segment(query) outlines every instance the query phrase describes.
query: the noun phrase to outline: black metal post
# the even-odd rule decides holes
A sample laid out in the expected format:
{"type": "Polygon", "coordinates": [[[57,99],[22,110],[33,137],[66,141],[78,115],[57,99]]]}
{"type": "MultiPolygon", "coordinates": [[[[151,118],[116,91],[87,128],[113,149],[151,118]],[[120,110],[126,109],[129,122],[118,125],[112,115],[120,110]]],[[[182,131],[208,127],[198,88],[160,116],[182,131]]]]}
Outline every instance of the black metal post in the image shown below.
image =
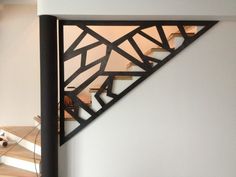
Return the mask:
{"type": "Polygon", "coordinates": [[[42,151],[41,149],[42,160],[41,169],[42,177],[58,177],[58,119],[57,104],[58,90],[57,67],[57,18],[52,16],[47,15],[43,15],[39,17],[40,19],[40,59],[41,91],[41,118],[42,116],[41,125],[41,135],[42,151]]]}

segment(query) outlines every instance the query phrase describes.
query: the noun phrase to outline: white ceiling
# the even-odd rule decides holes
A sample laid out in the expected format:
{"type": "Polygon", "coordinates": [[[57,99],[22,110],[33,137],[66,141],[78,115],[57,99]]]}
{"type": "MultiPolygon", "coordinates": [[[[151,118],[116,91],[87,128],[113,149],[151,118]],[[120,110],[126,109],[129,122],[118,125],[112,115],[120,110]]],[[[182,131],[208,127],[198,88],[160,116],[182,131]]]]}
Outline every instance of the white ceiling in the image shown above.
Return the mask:
{"type": "Polygon", "coordinates": [[[83,0],[38,0],[37,6],[38,8],[38,15],[52,15],[64,19],[91,20],[150,20],[171,19],[175,20],[179,19],[192,20],[236,20],[236,0],[83,0]]]}

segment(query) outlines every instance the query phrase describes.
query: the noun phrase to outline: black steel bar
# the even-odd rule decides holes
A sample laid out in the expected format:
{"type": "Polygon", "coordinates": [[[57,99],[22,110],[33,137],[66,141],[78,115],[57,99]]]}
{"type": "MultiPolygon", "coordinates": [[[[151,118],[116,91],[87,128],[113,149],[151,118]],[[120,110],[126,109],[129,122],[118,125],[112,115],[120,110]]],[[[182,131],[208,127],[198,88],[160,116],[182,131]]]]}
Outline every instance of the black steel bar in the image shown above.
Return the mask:
{"type": "Polygon", "coordinates": [[[73,91],[74,95],[77,95],[90,84],[99,77],[100,73],[100,71],[98,71],[91,76],[79,86],[75,89],[73,91]]]}
{"type": "Polygon", "coordinates": [[[109,79],[107,91],[107,96],[114,98],[117,97],[117,94],[115,94],[112,92],[114,77],[112,76],[110,76],[109,79]]]}
{"type": "Polygon", "coordinates": [[[77,121],[81,124],[83,124],[85,120],[84,120],[78,116],[77,112],[75,110],[75,112],[71,110],[73,108],[67,108],[69,107],[65,108],[65,112],[66,111],[77,121]]]}
{"type": "Polygon", "coordinates": [[[104,72],[100,75],[109,76],[142,76],[146,73],[145,72],[139,71],[134,71],[130,72],[124,71],[119,72],[121,71],[112,72],[110,71],[106,71],[104,72]]]}
{"type": "Polygon", "coordinates": [[[40,19],[40,65],[41,87],[41,115],[42,119],[41,124],[41,136],[42,140],[41,142],[42,148],[41,152],[42,158],[42,164],[41,169],[42,177],[58,177],[58,114],[57,110],[58,94],[57,63],[57,18],[52,16],[43,15],[39,17],[40,19]]]}
{"type": "Polygon", "coordinates": [[[109,80],[109,76],[104,82],[96,93],[95,96],[94,96],[102,107],[105,106],[105,103],[100,96],[105,89],[105,88],[108,84],[109,80]]]}
{"type": "MultiPolygon", "coordinates": [[[[64,53],[64,45],[63,40],[64,42],[64,35],[63,37],[64,31],[63,24],[60,20],[59,22],[59,69],[60,83],[59,81],[60,87],[60,140],[64,138],[65,134],[64,119],[64,110],[66,106],[64,104],[64,97],[65,93],[64,86],[64,57],[63,59],[64,53]]],[[[60,145],[62,145],[62,141],[60,141],[60,145]]]]}
{"type": "Polygon", "coordinates": [[[120,21],[102,20],[91,21],[85,20],[62,20],[60,21],[64,24],[62,25],[76,25],[80,24],[98,26],[96,25],[101,26],[140,26],[144,25],[148,26],[157,25],[162,25],[175,26],[178,24],[186,25],[190,26],[192,25],[196,26],[207,25],[213,22],[218,22],[216,21],[199,21],[181,20],[177,20],[179,21],[173,20],[161,20],[155,21],[157,20],[149,21],[137,21],[139,20],[133,21],[120,21]]]}
{"type": "Polygon", "coordinates": [[[65,52],[66,53],[73,51],[77,46],[83,39],[86,35],[87,34],[84,30],[71,45],[65,52]]]}
{"type": "Polygon", "coordinates": [[[141,27],[139,27],[133,30],[127,34],[126,34],[120,38],[113,42],[113,44],[117,45],[117,46],[124,42],[126,40],[128,40],[126,39],[130,37],[131,38],[136,34],[138,33],[136,32],[142,31],[140,30],[144,28],[141,27]]]}
{"type": "Polygon", "coordinates": [[[181,34],[184,38],[185,40],[189,40],[187,39],[189,38],[184,28],[184,26],[180,25],[178,25],[178,28],[181,34]]]}
{"type": "Polygon", "coordinates": [[[85,71],[91,68],[100,63],[101,63],[101,61],[105,58],[103,57],[85,66],[78,68],[65,82],[64,87],[65,87],[71,82],[80,74],[85,71]]]}
{"type": "Polygon", "coordinates": [[[83,52],[98,46],[101,45],[101,42],[98,41],[98,42],[93,43],[86,46],[82,48],[76,50],[70,51],[72,52],[67,51],[64,55],[65,55],[64,57],[64,61],[66,61],[82,53],[83,53],[83,52]]]}
{"type": "Polygon", "coordinates": [[[146,57],[145,59],[144,55],[142,51],[137,44],[133,38],[129,38],[128,40],[131,45],[136,52],[142,60],[144,64],[145,64],[147,68],[151,69],[151,65],[147,59],[146,61],[146,57]]]}
{"type": "Polygon", "coordinates": [[[111,54],[111,48],[107,46],[106,51],[105,57],[104,58],[102,62],[101,61],[100,71],[103,72],[104,72],[107,65],[107,63],[111,54]]]}
{"type": "Polygon", "coordinates": [[[162,41],[162,43],[164,47],[163,48],[167,50],[171,49],[170,48],[169,43],[167,39],[166,35],[162,26],[157,25],[156,27],[159,33],[160,37],[162,41]]]}
{"type": "Polygon", "coordinates": [[[87,53],[87,51],[81,54],[81,66],[79,67],[85,67],[86,63],[87,53]]]}

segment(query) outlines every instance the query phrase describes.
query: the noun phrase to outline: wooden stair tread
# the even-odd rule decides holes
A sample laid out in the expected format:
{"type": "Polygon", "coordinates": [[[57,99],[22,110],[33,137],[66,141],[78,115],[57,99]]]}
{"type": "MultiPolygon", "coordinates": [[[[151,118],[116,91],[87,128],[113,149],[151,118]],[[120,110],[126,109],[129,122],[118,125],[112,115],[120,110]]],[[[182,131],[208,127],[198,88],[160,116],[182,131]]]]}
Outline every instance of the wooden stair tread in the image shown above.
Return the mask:
{"type": "MultiPolygon", "coordinates": [[[[154,52],[168,52],[166,49],[162,48],[152,48],[150,49],[144,54],[148,56],[154,52]]],[[[173,50],[174,50],[174,48],[170,48],[173,50]]]]}
{"type": "Polygon", "coordinates": [[[31,172],[26,171],[21,169],[9,166],[4,164],[0,164],[0,177],[36,177],[36,174],[31,172]]]}
{"type": "Polygon", "coordinates": [[[40,132],[39,135],[38,132],[39,130],[36,128],[32,126],[6,126],[4,127],[0,127],[0,129],[1,129],[17,136],[31,142],[31,143],[35,143],[35,139],[37,135],[38,134],[37,141],[36,139],[36,144],[40,146],[41,146],[41,136],[40,132]],[[31,132],[30,134],[28,133],[31,132]],[[30,135],[27,135],[28,134],[30,135]]]}
{"type": "MultiPolygon", "coordinates": [[[[179,32],[175,32],[177,33],[171,33],[171,34],[168,38],[168,40],[170,40],[174,38],[175,37],[182,37],[182,34],[179,32]]],[[[195,33],[187,33],[186,32],[187,36],[191,37],[195,35],[195,33]]]]}
{"type": "MultiPolygon", "coordinates": [[[[90,93],[95,93],[101,88],[99,87],[91,87],[89,90],[90,93]]],[[[107,92],[106,88],[103,92],[107,92]]]]}
{"type": "MultiPolygon", "coordinates": [[[[75,121],[75,119],[71,117],[71,115],[65,111],[65,121],[75,121]]],[[[41,118],[39,117],[34,117],[34,120],[41,124],[41,118]]],[[[61,121],[58,121],[58,125],[60,122],[61,121]]]]}
{"type": "MultiPolygon", "coordinates": [[[[15,158],[21,160],[27,161],[29,162],[33,162],[34,164],[34,152],[32,152],[19,145],[15,144],[11,144],[13,145],[9,145],[5,148],[0,148],[0,156],[5,156],[15,158]],[[9,151],[9,152],[6,151],[10,150],[9,151]]],[[[37,164],[39,164],[41,159],[41,157],[39,155],[35,154],[35,159],[37,164]]]]}
{"type": "Polygon", "coordinates": [[[113,79],[120,80],[132,80],[133,77],[131,76],[115,76],[115,78],[113,79]]]}

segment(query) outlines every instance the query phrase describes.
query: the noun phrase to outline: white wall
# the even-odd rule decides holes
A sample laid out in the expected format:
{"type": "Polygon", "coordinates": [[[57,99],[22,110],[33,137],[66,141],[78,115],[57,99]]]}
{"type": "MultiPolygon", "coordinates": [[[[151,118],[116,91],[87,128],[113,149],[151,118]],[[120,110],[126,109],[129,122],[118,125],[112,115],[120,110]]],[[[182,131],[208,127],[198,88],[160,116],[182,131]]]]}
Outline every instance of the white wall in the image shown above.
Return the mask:
{"type": "Polygon", "coordinates": [[[36,5],[37,1],[38,0],[1,0],[1,3],[4,4],[32,4],[36,5]]]}
{"type": "Polygon", "coordinates": [[[4,5],[0,13],[0,80],[1,84],[0,89],[0,125],[29,125],[33,123],[33,117],[40,113],[40,94],[39,71],[39,50],[38,39],[39,35],[38,30],[38,18],[36,14],[36,5],[4,5]]]}
{"type": "Polygon", "coordinates": [[[38,15],[55,15],[61,18],[80,19],[88,19],[92,20],[101,19],[121,19],[125,20],[130,19],[150,19],[159,20],[160,18],[169,19],[211,19],[232,19],[236,20],[236,1],[234,0],[169,0],[129,0],[131,1],[123,0],[85,0],[87,1],[70,0],[68,3],[68,0],[38,0],[38,15]]]}
{"type": "Polygon", "coordinates": [[[236,177],[235,169],[236,159],[236,91],[236,38],[234,34],[236,29],[236,22],[221,22],[182,52],[172,61],[166,65],[106,112],[89,126],[67,143],[60,148],[60,177],[66,177],[187,177],[236,177]]]}

